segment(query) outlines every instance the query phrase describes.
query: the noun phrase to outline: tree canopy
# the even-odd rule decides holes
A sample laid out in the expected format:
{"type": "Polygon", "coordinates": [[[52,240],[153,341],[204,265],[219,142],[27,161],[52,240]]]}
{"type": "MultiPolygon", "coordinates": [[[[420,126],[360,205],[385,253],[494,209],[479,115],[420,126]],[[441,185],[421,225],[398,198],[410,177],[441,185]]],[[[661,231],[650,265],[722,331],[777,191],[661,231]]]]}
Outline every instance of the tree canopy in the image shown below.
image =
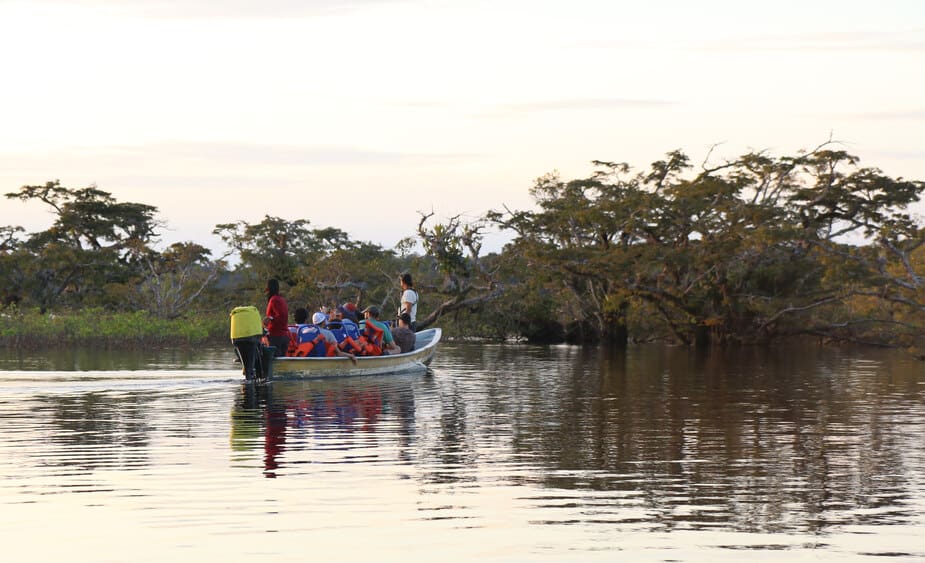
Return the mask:
{"type": "Polygon", "coordinates": [[[256,224],[239,221],[215,225],[214,232],[231,250],[217,259],[202,245],[188,241],[158,249],[160,223],[155,206],[118,200],[95,186],[71,190],[56,181],[21,188],[5,197],[48,206],[56,218],[49,229],[31,234],[16,226],[0,226],[0,277],[5,305],[35,306],[44,311],[65,307],[142,308],[165,319],[197,311],[223,311],[238,304],[261,303],[263,282],[271,276],[282,281],[289,301],[312,309],[349,301],[395,311],[399,304],[398,274],[410,272],[421,295],[418,327],[440,323],[451,334],[525,339],[537,342],[604,342],[621,345],[631,341],[667,340],[692,345],[757,342],[802,335],[887,345],[920,345],[925,324],[925,273],[923,269],[925,230],[910,210],[925,190],[924,182],[890,177],[878,169],[861,166],[858,158],[827,143],[789,157],[753,152],[719,162],[694,163],[678,149],[640,170],[619,161],[592,161],[592,173],[587,178],[565,179],[555,172],[538,177],[530,190],[535,206],[525,210],[502,208],[468,222],[457,216],[438,222],[433,213],[422,214],[416,229],[394,249],[356,240],[336,227],[315,228],[307,219],[290,220],[267,215],[256,224]],[[500,253],[483,254],[482,236],[489,227],[505,230],[514,238],[500,253]]]}
{"type": "Polygon", "coordinates": [[[638,173],[626,164],[595,161],[596,170],[589,178],[565,181],[554,174],[539,178],[531,191],[537,205],[536,211],[495,211],[489,217],[518,235],[510,249],[554,274],[547,284],[560,295],[560,314],[592,324],[596,337],[626,341],[630,315],[637,315],[647,329],[685,343],[734,340],[752,341],[799,333],[853,336],[844,330],[847,322],[882,323],[895,322],[887,306],[855,319],[857,296],[878,297],[882,305],[904,303],[916,310],[921,282],[912,265],[914,252],[922,245],[922,232],[906,212],[907,205],[919,199],[925,183],[887,177],[878,170],[859,167],[857,157],[823,147],[797,156],[775,158],[758,152],[695,171],[686,155],[677,150],[638,173]]]}

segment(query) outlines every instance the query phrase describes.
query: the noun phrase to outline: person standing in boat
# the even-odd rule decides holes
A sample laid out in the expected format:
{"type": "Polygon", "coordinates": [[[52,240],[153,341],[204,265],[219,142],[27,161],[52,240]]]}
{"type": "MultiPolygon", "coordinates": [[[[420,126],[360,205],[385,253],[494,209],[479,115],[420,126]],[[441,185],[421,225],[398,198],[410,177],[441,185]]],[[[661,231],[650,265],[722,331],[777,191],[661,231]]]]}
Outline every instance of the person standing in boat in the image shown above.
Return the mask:
{"type": "Polygon", "coordinates": [[[405,272],[401,274],[399,279],[402,291],[400,300],[401,304],[399,310],[399,315],[406,312],[410,317],[410,321],[409,326],[412,331],[416,331],[416,319],[419,297],[418,293],[414,288],[412,277],[410,273],[405,272]]]}
{"type": "Polygon", "coordinates": [[[407,312],[403,312],[396,318],[397,326],[392,332],[393,339],[400,348],[401,353],[409,352],[415,349],[416,336],[415,332],[411,330],[410,326],[411,322],[410,316],[407,312]]]}
{"type": "Polygon", "coordinates": [[[285,356],[290,343],[290,335],[288,325],[288,305],[285,299],[280,295],[279,280],[270,277],[267,282],[265,289],[268,300],[264,324],[267,329],[267,339],[270,345],[275,347],[275,356],[285,356]]]}

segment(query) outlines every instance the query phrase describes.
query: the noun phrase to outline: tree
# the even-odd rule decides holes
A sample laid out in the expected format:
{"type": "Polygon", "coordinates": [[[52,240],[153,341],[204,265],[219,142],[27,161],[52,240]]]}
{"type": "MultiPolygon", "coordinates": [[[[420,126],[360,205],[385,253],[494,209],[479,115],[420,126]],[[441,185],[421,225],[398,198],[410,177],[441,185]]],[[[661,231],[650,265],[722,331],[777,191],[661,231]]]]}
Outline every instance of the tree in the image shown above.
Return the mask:
{"type": "Polygon", "coordinates": [[[447,223],[437,223],[430,227],[427,225],[434,213],[422,214],[418,227],[418,234],[426,251],[433,259],[433,267],[442,277],[440,285],[432,287],[440,302],[426,317],[417,321],[417,329],[426,328],[448,313],[464,309],[475,310],[500,297],[504,291],[504,286],[495,279],[497,268],[488,264],[481,255],[481,249],[484,225],[481,221],[463,223],[459,216],[451,217],[447,223]]]}
{"type": "Polygon", "coordinates": [[[662,327],[681,343],[762,339],[803,332],[831,332],[845,323],[840,312],[851,297],[862,295],[915,306],[922,279],[915,271],[911,257],[922,243],[922,233],[902,210],[921,195],[922,183],[890,178],[873,169],[856,169],[857,159],[843,152],[827,150],[827,144],[794,157],[773,158],[759,152],[713,166],[704,163],[695,175],[687,156],[676,150],[652,165],[647,173],[633,173],[628,165],[594,161],[597,171],[589,178],[564,182],[555,174],[541,177],[531,191],[539,210],[494,212],[488,218],[518,235],[510,249],[550,275],[547,288],[560,293],[558,317],[586,319],[606,341],[621,343],[628,314],[660,319],[662,327]],[[878,252],[865,245],[851,246],[843,239],[852,234],[875,238],[878,252]]]}
{"type": "Polygon", "coordinates": [[[309,229],[310,222],[306,220],[289,221],[267,215],[260,223],[253,225],[243,221],[216,225],[213,233],[219,235],[230,248],[239,254],[242,265],[259,278],[277,278],[291,286],[299,285],[299,269],[311,264],[331,251],[348,248],[353,244],[344,232],[334,228],[320,229],[309,229]]]}
{"type": "Polygon", "coordinates": [[[319,306],[339,304],[349,300],[361,306],[376,304],[385,311],[392,296],[396,277],[401,270],[400,261],[392,251],[370,242],[356,242],[326,253],[316,261],[301,270],[302,279],[313,280],[314,284],[305,284],[299,295],[303,302],[319,306]]]}
{"type": "Polygon", "coordinates": [[[0,228],[0,287],[4,288],[0,298],[0,306],[7,306],[19,303],[23,299],[24,285],[24,273],[23,268],[25,263],[29,258],[22,250],[23,243],[19,236],[25,231],[22,227],[6,226],[0,228]]]}
{"type": "Polygon", "coordinates": [[[147,275],[139,286],[139,299],[155,315],[165,318],[176,318],[187,312],[190,307],[207,291],[212,288],[213,283],[225,267],[223,258],[214,261],[210,259],[211,251],[201,245],[191,242],[173,243],[162,253],[151,253],[146,259],[148,270],[147,275]]]}
{"type": "Polygon", "coordinates": [[[69,189],[54,181],[44,185],[24,186],[17,192],[7,193],[6,198],[26,201],[39,200],[54,209],[56,219],[48,230],[30,235],[17,250],[35,258],[18,262],[17,270],[23,291],[44,311],[59,302],[65,294],[72,303],[83,303],[90,299],[104,297],[107,286],[114,284],[127,284],[140,273],[144,256],[151,251],[150,246],[157,237],[156,208],[149,205],[117,202],[109,193],[92,186],[81,189],[69,189]]]}

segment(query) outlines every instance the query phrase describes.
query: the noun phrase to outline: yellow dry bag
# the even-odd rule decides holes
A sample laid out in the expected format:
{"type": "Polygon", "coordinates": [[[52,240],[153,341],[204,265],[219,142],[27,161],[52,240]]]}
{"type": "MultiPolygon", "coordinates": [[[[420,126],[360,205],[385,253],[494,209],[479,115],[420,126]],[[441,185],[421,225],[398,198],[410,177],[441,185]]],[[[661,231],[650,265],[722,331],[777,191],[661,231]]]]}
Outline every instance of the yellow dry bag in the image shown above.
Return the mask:
{"type": "Polygon", "coordinates": [[[263,329],[259,312],[255,306],[244,306],[234,308],[231,312],[231,339],[243,338],[262,335],[263,329]]]}

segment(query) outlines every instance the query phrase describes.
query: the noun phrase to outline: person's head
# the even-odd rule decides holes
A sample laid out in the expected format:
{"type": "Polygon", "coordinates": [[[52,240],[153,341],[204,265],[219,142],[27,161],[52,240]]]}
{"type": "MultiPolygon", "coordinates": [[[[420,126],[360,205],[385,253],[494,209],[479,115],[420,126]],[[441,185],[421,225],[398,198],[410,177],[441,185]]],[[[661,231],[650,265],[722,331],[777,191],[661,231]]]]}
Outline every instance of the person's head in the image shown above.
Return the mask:
{"type": "Polygon", "coordinates": [[[366,319],[367,318],[379,319],[380,313],[380,309],[376,306],[370,306],[362,311],[366,319]]]}
{"type": "Polygon", "coordinates": [[[354,322],[358,322],[357,309],[356,305],[351,302],[345,302],[339,309],[343,315],[343,317],[351,320],[354,322]]]}
{"type": "Polygon", "coordinates": [[[397,318],[398,324],[400,326],[410,327],[411,321],[410,314],[406,312],[402,312],[404,313],[399,314],[397,318]]]}
{"type": "Polygon", "coordinates": [[[343,309],[339,306],[331,307],[328,315],[330,320],[339,320],[343,319],[343,309]]]}
{"type": "Polygon", "coordinates": [[[327,317],[324,313],[319,311],[314,313],[312,317],[312,323],[316,325],[322,326],[327,322],[327,317]]]}
{"type": "Polygon", "coordinates": [[[270,296],[278,295],[280,289],[278,279],[271,278],[267,280],[265,289],[265,293],[270,296]]]}
{"type": "Polygon", "coordinates": [[[413,287],[413,282],[411,274],[407,272],[400,274],[399,279],[401,284],[404,289],[411,288],[413,287]]]}
{"type": "Polygon", "coordinates": [[[295,310],[294,315],[294,319],[296,324],[306,324],[308,319],[308,313],[307,309],[300,307],[295,310]]]}

